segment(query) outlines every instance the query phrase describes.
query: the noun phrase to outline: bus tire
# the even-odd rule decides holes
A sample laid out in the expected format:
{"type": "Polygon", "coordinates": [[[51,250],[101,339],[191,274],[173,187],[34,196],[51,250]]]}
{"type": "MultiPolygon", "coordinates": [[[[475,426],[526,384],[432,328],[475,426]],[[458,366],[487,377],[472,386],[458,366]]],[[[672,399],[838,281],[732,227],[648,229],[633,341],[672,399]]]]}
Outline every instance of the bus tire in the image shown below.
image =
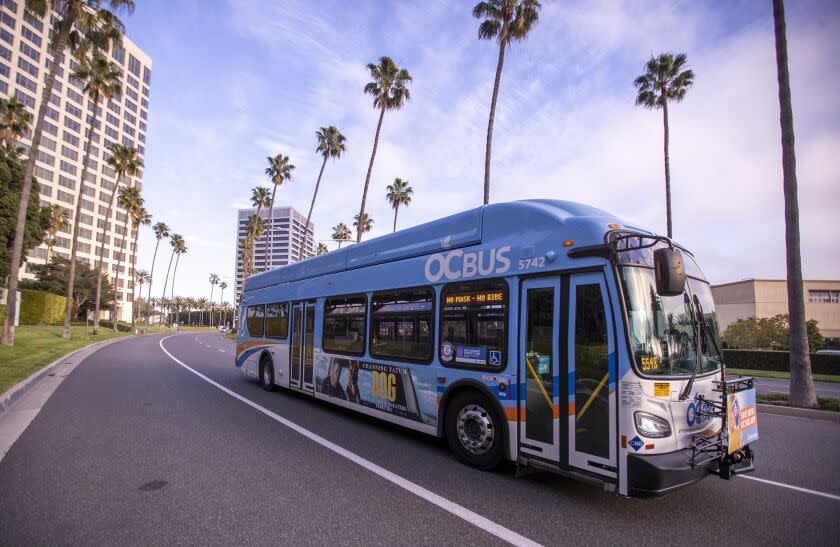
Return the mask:
{"type": "Polygon", "coordinates": [[[473,390],[457,393],[447,407],[445,429],[447,440],[451,449],[459,460],[468,465],[484,470],[494,469],[500,464],[504,456],[504,443],[503,422],[492,402],[483,394],[473,390]]]}
{"type": "Polygon", "coordinates": [[[267,391],[274,391],[275,389],[273,364],[268,356],[263,355],[260,360],[260,385],[267,391]]]}

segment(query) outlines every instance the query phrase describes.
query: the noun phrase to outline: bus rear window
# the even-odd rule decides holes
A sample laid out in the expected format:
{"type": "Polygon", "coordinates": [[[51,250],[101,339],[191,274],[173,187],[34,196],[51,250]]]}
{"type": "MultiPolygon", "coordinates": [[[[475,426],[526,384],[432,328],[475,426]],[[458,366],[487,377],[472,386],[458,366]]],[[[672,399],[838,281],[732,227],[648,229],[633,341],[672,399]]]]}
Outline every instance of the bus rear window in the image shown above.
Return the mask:
{"type": "Polygon", "coordinates": [[[506,362],[506,350],[508,297],[507,284],[501,280],[449,284],[443,288],[441,299],[439,358],[444,365],[462,365],[474,367],[499,369],[504,367],[506,362]]]}
{"type": "Polygon", "coordinates": [[[363,355],[365,347],[366,321],[366,313],[367,299],[365,295],[355,296],[327,298],[325,303],[323,345],[324,350],[329,351],[355,355],[363,355]]]}
{"type": "Polygon", "coordinates": [[[434,290],[430,288],[416,288],[374,293],[371,300],[371,343],[370,352],[373,357],[426,362],[431,362],[433,354],[433,338],[432,334],[434,290]]]}
{"type": "Polygon", "coordinates": [[[283,339],[287,338],[288,322],[288,303],[274,303],[266,306],[265,334],[266,338],[283,339]]]}
{"type": "Polygon", "coordinates": [[[249,335],[253,337],[259,338],[263,337],[264,331],[264,327],[265,305],[253,305],[247,307],[246,319],[246,323],[249,335]]]}

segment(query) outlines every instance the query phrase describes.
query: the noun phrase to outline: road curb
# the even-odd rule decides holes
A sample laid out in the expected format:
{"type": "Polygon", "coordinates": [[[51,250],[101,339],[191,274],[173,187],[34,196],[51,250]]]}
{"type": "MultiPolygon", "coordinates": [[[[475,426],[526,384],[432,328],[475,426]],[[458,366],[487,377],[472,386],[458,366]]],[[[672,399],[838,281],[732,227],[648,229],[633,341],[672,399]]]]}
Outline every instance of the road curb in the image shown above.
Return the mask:
{"type": "Polygon", "coordinates": [[[767,404],[756,404],[759,413],[798,417],[840,423],[840,412],[787,407],[786,406],[767,404]]]}
{"type": "Polygon", "coordinates": [[[80,358],[80,362],[99,349],[115,342],[129,338],[129,336],[100,341],[78,349],[61,357],[37,371],[9,389],[6,393],[0,395],[0,416],[29,391],[42,379],[51,373],[61,365],[85,352],[88,352],[80,358]]]}

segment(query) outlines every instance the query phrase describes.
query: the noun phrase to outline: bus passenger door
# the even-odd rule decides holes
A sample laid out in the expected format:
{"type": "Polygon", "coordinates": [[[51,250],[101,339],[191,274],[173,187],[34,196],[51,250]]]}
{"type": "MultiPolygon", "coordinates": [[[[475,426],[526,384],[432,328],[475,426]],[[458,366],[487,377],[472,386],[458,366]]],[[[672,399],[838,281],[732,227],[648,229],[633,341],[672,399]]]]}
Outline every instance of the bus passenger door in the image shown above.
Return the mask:
{"type": "Polygon", "coordinates": [[[303,360],[302,383],[302,389],[312,393],[314,389],[313,371],[315,318],[315,305],[314,301],[310,301],[305,304],[304,312],[303,339],[303,360]]]}
{"type": "Polygon", "coordinates": [[[519,375],[520,390],[519,403],[519,444],[521,455],[532,456],[558,463],[560,454],[559,407],[560,384],[558,374],[558,367],[560,352],[559,337],[560,283],[558,278],[523,280],[521,297],[519,375]]]}
{"type": "Polygon", "coordinates": [[[292,306],[291,320],[290,361],[289,367],[290,371],[290,386],[294,388],[301,389],[301,378],[302,358],[303,354],[302,350],[303,342],[303,303],[294,303],[292,306]]]}
{"type": "Polygon", "coordinates": [[[616,365],[614,333],[612,325],[612,319],[604,273],[572,274],[569,285],[568,330],[566,337],[568,344],[569,413],[568,420],[569,464],[575,467],[610,477],[616,477],[616,401],[615,397],[616,365]]]}

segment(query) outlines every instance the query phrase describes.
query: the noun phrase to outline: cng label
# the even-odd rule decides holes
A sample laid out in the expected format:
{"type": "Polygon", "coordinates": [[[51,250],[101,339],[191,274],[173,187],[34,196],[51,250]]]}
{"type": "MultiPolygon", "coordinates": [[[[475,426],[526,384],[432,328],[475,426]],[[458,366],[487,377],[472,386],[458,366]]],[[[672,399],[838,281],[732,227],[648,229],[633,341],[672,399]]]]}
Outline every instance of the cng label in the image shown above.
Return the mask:
{"type": "Polygon", "coordinates": [[[629,441],[628,442],[629,447],[630,446],[636,451],[640,450],[644,445],[644,442],[637,436],[634,437],[634,438],[629,441]]]}

